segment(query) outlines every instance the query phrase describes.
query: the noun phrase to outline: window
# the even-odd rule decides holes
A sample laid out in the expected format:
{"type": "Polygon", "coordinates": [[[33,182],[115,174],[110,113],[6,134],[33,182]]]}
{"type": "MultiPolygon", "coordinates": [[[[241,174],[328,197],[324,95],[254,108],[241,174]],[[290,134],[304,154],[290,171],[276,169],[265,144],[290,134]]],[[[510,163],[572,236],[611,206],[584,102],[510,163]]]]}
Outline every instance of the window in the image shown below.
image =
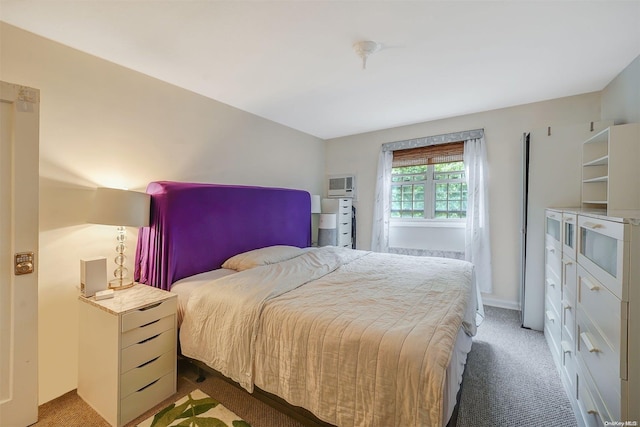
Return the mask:
{"type": "Polygon", "coordinates": [[[394,151],[391,190],[391,218],[452,219],[460,220],[466,218],[467,203],[467,186],[465,180],[464,164],[462,158],[464,144],[457,142],[403,150],[394,151]]]}

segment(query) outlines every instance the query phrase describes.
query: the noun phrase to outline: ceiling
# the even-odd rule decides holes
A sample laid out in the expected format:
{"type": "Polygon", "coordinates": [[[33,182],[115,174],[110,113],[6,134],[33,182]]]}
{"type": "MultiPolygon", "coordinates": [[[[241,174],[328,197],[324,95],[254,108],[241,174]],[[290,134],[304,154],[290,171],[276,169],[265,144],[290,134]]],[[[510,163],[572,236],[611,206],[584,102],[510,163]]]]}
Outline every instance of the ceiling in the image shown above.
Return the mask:
{"type": "Polygon", "coordinates": [[[0,20],[23,29],[301,131],[325,139],[601,90],[640,53],[640,1],[373,1],[233,1],[153,0],[119,1],[0,0],[0,20]],[[352,45],[359,40],[376,40],[384,47],[369,58],[365,70],[352,45]]]}

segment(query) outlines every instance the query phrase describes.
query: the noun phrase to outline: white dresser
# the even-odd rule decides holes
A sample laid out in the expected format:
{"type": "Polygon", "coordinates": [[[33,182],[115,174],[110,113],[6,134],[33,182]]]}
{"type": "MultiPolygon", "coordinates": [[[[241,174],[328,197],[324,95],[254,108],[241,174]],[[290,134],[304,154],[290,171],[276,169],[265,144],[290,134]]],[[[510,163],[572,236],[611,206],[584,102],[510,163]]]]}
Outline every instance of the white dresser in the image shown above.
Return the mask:
{"type": "Polygon", "coordinates": [[[336,227],[337,241],[336,246],[352,248],[352,198],[326,198],[322,200],[321,205],[322,213],[336,214],[336,227]]]}
{"type": "Polygon", "coordinates": [[[137,283],[133,288],[116,292],[114,298],[98,301],[93,298],[79,297],[79,346],[78,395],[97,411],[111,426],[120,427],[176,392],[176,364],[176,320],[177,296],[165,291],[137,283]]]}
{"type": "Polygon", "coordinates": [[[579,209],[547,210],[546,300],[545,335],[580,425],[593,426],[613,425],[612,422],[640,421],[640,220],[609,216],[579,209]],[[553,286],[558,265],[557,246],[557,224],[558,214],[561,221],[559,240],[562,248],[560,255],[561,264],[560,289],[553,286]]]}
{"type": "Polygon", "coordinates": [[[548,208],[545,213],[546,218],[545,225],[545,303],[544,329],[545,337],[558,364],[561,351],[561,337],[562,327],[561,323],[562,303],[562,286],[561,282],[562,272],[562,239],[561,235],[562,217],[562,212],[549,209],[548,208]]]}

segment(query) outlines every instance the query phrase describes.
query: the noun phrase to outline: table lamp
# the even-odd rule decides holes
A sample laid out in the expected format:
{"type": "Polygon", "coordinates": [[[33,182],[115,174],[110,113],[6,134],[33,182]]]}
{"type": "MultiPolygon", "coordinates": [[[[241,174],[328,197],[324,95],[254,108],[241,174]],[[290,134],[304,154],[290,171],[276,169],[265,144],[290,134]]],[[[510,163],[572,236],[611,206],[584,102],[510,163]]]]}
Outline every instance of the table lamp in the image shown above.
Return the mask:
{"type": "Polygon", "coordinates": [[[133,286],[133,280],[128,277],[128,270],[125,266],[126,257],[124,254],[126,250],[126,227],[141,227],[149,225],[150,207],[150,196],[146,193],[102,187],[97,189],[88,220],[89,223],[117,226],[116,243],[116,256],[114,260],[116,267],[114,271],[114,279],[109,281],[109,288],[116,290],[126,289],[133,286]]]}

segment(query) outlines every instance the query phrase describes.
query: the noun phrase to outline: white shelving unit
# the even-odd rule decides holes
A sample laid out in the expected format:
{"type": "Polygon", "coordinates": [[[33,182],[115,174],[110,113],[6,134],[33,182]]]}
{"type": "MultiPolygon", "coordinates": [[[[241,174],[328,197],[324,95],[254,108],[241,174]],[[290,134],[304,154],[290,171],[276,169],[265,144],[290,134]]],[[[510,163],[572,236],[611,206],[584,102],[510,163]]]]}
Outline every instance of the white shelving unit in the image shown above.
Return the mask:
{"type": "Polygon", "coordinates": [[[640,192],[636,189],[640,179],[640,128],[640,124],[627,124],[608,127],[583,143],[582,180],[581,203],[583,208],[604,210],[609,213],[624,210],[640,210],[640,192]]]}

